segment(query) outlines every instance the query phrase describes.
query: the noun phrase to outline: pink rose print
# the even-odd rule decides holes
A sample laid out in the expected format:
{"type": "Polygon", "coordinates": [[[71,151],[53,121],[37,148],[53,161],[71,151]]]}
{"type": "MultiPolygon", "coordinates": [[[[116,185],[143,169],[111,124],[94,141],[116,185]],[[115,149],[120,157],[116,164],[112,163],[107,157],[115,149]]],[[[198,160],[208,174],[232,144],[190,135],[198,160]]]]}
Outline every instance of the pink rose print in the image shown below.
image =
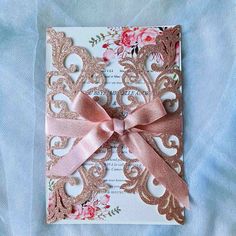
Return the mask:
{"type": "Polygon", "coordinates": [[[72,214],[70,214],[67,216],[71,219],[81,219],[82,214],[83,212],[82,205],[76,205],[73,209],[71,213],[72,214]]]}
{"type": "Polygon", "coordinates": [[[133,30],[129,29],[125,29],[121,34],[121,39],[120,41],[123,46],[130,47],[135,44],[136,40],[135,33],[133,30]]]}
{"type": "Polygon", "coordinates": [[[69,219],[80,220],[93,220],[100,217],[101,215],[104,216],[108,213],[108,208],[110,208],[110,204],[109,206],[108,204],[110,200],[110,195],[106,194],[98,198],[97,197],[96,195],[91,198],[90,201],[87,202],[83,204],[79,204],[74,206],[71,213],[68,216],[69,219]]]}
{"type": "Polygon", "coordinates": [[[142,47],[149,44],[156,44],[156,41],[155,40],[158,34],[158,31],[156,29],[152,28],[144,28],[142,29],[141,29],[137,37],[138,41],[138,45],[141,47],[142,47]]]}
{"type": "Polygon", "coordinates": [[[180,46],[178,41],[175,46],[176,52],[175,63],[178,64],[180,59],[180,46]]]}
{"type": "Polygon", "coordinates": [[[106,62],[112,60],[115,56],[115,52],[111,49],[107,49],[103,54],[103,60],[106,62]]]}
{"type": "MultiPolygon", "coordinates": [[[[101,42],[102,42],[102,47],[104,50],[103,54],[103,58],[105,62],[109,62],[117,58],[136,57],[143,46],[150,45],[156,45],[156,37],[163,34],[163,31],[169,27],[150,27],[152,28],[142,27],[114,27],[108,29],[107,33],[101,33],[93,37],[89,41],[93,47],[101,42]]],[[[158,54],[154,54],[156,55],[152,55],[154,60],[161,65],[163,61],[162,55],[158,54]]],[[[176,48],[176,59],[175,61],[177,65],[179,61],[179,55],[180,53],[179,46],[177,43],[176,48]]]]}
{"type": "Polygon", "coordinates": [[[84,207],[83,212],[83,216],[84,220],[85,218],[90,219],[94,218],[96,212],[96,208],[95,208],[92,206],[87,206],[85,207],[84,207]]]}

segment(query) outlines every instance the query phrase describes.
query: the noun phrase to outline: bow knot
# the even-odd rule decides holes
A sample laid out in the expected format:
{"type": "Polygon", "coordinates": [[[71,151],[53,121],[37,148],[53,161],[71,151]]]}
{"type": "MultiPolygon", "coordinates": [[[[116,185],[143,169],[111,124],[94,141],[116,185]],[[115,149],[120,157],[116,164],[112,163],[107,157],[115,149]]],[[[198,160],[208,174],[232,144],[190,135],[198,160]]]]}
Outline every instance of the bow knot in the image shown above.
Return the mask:
{"type": "Polygon", "coordinates": [[[125,130],[125,124],[124,120],[116,119],[118,118],[113,118],[112,120],[113,124],[113,128],[114,132],[115,132],[120,135],[123,135],[125,130]]]}
{"type": "Polygon", "coordinates": [[[75,145],[70,152],[61,158],[47,173],[48,176],[66,176],[71,174],[75,171],[106,142],[110,139],[114,132],[120,134],[120,140],[148,170],[161,184],[165,186],[168,191],[172,193],[175,198],[186,207],[189,207],[189,202],[187,185],[174,169],[171,168],[165,161],[143,138],[139,133],[146,132],[156,135],[163,133],[179,134],[182,130],[180,115],[167,114],[162,102],[158,97],[150,102],[139,107],[131,113],[123,120],[115,118],[111,118],[103,108],[86,94],[80,92],[75,98],[72,105],[72,110],[78,113],[82,117],[79,120],[56,118],[48,116],[46,122],[46,131],[48,135],[74,137],[81,137],[80,142],[75,145]]]}

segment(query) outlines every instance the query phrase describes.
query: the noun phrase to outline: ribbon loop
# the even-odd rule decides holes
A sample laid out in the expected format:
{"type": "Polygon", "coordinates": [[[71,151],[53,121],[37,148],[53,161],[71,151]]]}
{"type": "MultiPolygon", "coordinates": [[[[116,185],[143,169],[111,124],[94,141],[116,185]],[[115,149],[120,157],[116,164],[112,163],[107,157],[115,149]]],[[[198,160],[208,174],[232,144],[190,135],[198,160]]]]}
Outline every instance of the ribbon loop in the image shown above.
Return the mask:
{"type": "Polygon", "coordinates": [[[120,139],[157,180],[166,187],[167,190],[181,203],[186,207],[189,207],[188,189],[185,182],[158,154],[142,137],[138,132],[149,132],[154,134],[165,133],[169,131],[180,134],[182,125],[181,120],[179,116],[171,115],[167,114],[161,100],[157,98],[150,102],[140,107],[130,114],[123,120],[110,117],[103,108],[86,94],[80,92],[75,99],[72,105],[72,109],[85,119],[81,120],[60,119],[51,117],[47,117],[47,121],[46,130],[47,134],[63,136],[64,135],[71,137],[82,137],[79,143],[76,144],[69,153],[62,157],[47,173],[48,176],[67,176],[71,174],[78,168],[106,142],[110,139],[114,132],[118,133],[121,137],[120,139]]]}
{"type": "Polygon", "coordinates": [[[86,94],[82,92],[80,92],[75,98],[72,104],[72,110],[78,113],[83,118],[92,122],[100,122],[105,120],[109,120],[110,118],[109,116],[104,109],[89,96],[86,94]]]}
{"type": "Polygon", "coordinates": [[[150,102],[143,105],[139,107],[130,114],[125,118],[125,129],[129,129],[134,127],[138,125],[147,125],[152,123],[159,119],[167,114],[160,98],[156,97],[158,98],[156,98],[150,102]]]}

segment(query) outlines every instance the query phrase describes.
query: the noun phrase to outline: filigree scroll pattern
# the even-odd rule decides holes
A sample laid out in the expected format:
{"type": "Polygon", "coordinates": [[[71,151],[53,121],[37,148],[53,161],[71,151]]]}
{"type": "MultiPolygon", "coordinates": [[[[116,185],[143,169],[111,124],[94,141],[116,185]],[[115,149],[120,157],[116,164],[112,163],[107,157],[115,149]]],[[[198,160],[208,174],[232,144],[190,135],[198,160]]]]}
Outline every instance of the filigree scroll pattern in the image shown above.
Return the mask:
{"type": "MultiPolygon", "coordinates": [[[[85,93],[92,94],[96,94],[97,91],[105,97],[105,103],[101,104],[105,107],[109,107],[111,100],[111,95],[109,91],[105,89],[105,78],[102,71],[106,65],[102,59],[92,57],[85,48],[74,46],[71,38],[66,37],[64,33],[58,32],[51,28],[47,29],[48,42],[52,47],[52,58],[53,70],[48,72],[46,76],[46,85],[48,89],[47,98],[47,114],[53,117],[60,118],[78,119],[80,115],[70,110],[70,104],[78,92],[83,90],[85,93]],[[82,61],[82,69],[79,70],[78,65],[73,64],[68,67],[66,65],[66,59],[72,55],[77,55],[82,61]],[[84,85],[88,80],[92,85],[88,90],[84,89],[84,85]],[[76,75],[78,77],[73,79],[72,74],[76,75]],[[67,98],[65,99],[61,99],[62,96],[67,98]]],[[[96,152],[90,159],[93,164],[88,168],[81,166],[77,171],[83,184],[83,190],[76,196],[71,196],[66,193],[65,185],[68,183],[75,186],[77,180],[73,177],[66,177],[60,178],[55,176],[54,179],[55,183],[51,195],[51,204],[49,204],[48,211],[47,222],[49,223],[66,218],[67,215],[71,213],[73,204],[82,204],[90,198],[94,192],[100,192],[107,191],[108,185],[103,181],[106,174],[106,170],[105,161],[109,159],[111,155],[111,148],[107,145],[103,147],[103,155],[97,158],[96,152]]],[[[57,150],[66,148],[71,138],[66,137],[59,137],[47,136],[47,158],[48,156],[47,166],[48,170],[59,160],[59,156],[55,154],[57,150]]],[[[103,96],[97,96],[93,98],[100,103],[99,98],[103,96]]],[[[75,145],[81,138],[77,138],[72,145],[75,145]]]]}
{"type": "MultiPolygon", "coordinates": [[[[159,96],[162,99],[169,116],[174,115],[182,116],[182,95],[181,91],[182,87],[182,76],[179,66],[175,63],[176,53],[176,46],[180,40],[180,27],[178,26],[163,30],[163,34],[157,36],[156,41],[156,45],[147,45],[143,47],[135,58],[123,58],[119,64],[123,66],[125,71],[122,77],[124,87],[118,92],[117,101],[121,108],[129,112],[137,107],[137,106],[150,101],[155,97],[159,96]],[[152,79],[147,72],[146,63],[147,59],[150,55],[162,57],[162,63],[151,63],[151,69],[157,74],[156,78],[152,79]],[[129,91],[135,91],[134,95],[129,95],[125,102],[124,95],[129,91]],[[142,81],[146,88],[142,89],[136,85],[142,81]],[[142,102],[140,99],[140,94],[142,97],[142,102]]],[[[129,193],[133,193],[138,192],[141,198],[146,204],[157,205],[157,209],[159,213],[165,215],[168,220],[174,220],[183,225],[184,219],[183,212],[184,208],[180,206],[177,200],[166,190],[162,196],[155,196],[149,191],[148,182],[151,176],[147,170],[138,164],[138,160],[127,156],[123,150],[122,144],[118,145],[118,155],[125,162],[124,169],[124,173],[126,177],[126,182],[120,187],[129,193]]],[[[182,134],[175,134],[175,140],[172,133],[162,133],[156,137],[149,134],[142,134],[145,138],[153,147],[165,160],[170,166],[178,172],[181,177],[183,177],[182,144],[182,134]],[[155,141],[158,137],[165,148],[175,149],[175,154],[168,154],[162,150],[160,143],[155,141]]],[[[160,188],[160,184],[154,178],[153,184],[160,188]]]]}

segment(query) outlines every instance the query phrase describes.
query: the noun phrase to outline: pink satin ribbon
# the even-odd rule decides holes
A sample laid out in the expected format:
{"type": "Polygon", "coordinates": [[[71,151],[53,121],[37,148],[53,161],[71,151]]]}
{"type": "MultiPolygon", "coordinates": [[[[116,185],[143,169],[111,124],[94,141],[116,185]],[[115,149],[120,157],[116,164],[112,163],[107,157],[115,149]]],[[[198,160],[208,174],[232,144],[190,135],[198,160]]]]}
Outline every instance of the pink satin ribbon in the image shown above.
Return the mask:
{"type": "Polygon", "coordinates": [[[72,110],[78,113],[83,119],[76,120],[56,118],[46,116],[46,133],[49,135],[82,138],[79,143],[75,145],[69,153],[64,156],[47,172],[47,176],[67,176],[73,173],[79,167],[107,141],[115,132],[119,134],[119,137],[122,143],[129,148],[129,150],[168,191],[185,207],[189,209],[188,187],[182,178],[164,160],[144,139],[138,132],[149,132],[155,135],[168,132],[172,134],[179,134],[182,130],[182,118],[178,115],[171,115],[167,114],[161,100],[157,98],[148,103],[141,106],[130,114],[123,120],[111,118],[102,107],[86,94],[80,92],[76,97],[72,105],[72,110]]]}

